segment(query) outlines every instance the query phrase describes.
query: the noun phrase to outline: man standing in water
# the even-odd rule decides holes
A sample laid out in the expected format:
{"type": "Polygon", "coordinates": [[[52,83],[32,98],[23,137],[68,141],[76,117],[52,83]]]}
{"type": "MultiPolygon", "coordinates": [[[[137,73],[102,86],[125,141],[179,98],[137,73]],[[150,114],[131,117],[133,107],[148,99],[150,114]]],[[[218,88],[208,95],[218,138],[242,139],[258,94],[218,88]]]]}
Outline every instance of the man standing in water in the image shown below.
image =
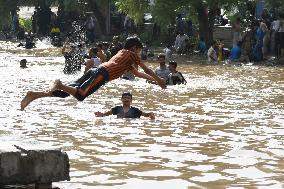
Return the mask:
{"type": "Polygon", "coordinates": [[[122,103],[122,106],[116,106],[112,108],[112,109],[108,111],[103,113],[101,112],[95,112],[95,115],[98,117],[102,117],[112,115],[117,115],[117,118],[140,118],[141,116],[148,117],[153,120],[155,117],[154,113],[151,112],[147,113],[142,111],[135,107],[133,107],[131,106],[132,100],[132,94],[128,92],[124,92],[122,95],[121,99],[122,103]]]}
{"type": "Polygon", "coordinates": [[[139,38],[137,37],[128,37],[126,41],[124,49],[120,50],[117,54],[108,61],[102,64],[97,68],[91,69],[87,72],[80,78],[73,82],[67,85],[62,84],[60,80],[56,80],[53,86],[50,90],[46,91],[37,92],[29,91],[21,102],[21,111],[33,101],[39,98],[48,97],[59,97],[64,98],[71,95],[77,99],[78,101],[82,101],[97,90],[103,85],[108,82],[116,79],[120,77],[123,73],[127,71],[131,71],[135,76],[149,80],[156,81],[161,88],[166,88],[165,81],[159,77],[140,60],[140,53],[143,46],[139,38]],[[136,69],[134,65],[138,65],[143,69],[145,73],[140,72],[136,69]]]}

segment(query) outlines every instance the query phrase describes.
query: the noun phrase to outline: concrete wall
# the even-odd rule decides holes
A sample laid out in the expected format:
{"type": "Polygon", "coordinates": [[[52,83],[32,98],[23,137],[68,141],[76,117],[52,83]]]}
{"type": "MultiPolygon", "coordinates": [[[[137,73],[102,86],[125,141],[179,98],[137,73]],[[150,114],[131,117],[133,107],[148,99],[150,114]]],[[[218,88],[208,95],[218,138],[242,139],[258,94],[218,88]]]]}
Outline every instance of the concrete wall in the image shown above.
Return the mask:
{"type": "Polygon", "coordinates": [[[218,40],[223,39],[224,47],[228,48],[232,48],[233,39],[233,35],[231,26],[219,26],[215,28],[214,27],[213,38],[214,40],[218,40]]]}
{"type": "Polygon", "coordinates": [[[68,155],[60,150],[29,150],[25,152],[18,150],[8,151],[4,151],[0,149],[0,185],[17,184],[47,183],[56,182],[66,180],[70,180],[69,171],[70,168],[68,155]]]}

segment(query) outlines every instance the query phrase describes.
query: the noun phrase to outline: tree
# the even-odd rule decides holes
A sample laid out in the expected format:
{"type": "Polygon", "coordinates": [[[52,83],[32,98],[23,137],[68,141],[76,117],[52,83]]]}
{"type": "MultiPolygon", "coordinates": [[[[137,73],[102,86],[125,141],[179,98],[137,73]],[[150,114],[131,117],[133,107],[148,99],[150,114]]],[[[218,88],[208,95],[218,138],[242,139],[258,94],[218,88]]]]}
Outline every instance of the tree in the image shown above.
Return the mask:
{"type": "Polygon", "coordinates": [[[16,10],[17,6],[18,0],[0,0],[0,30],[5,30],[10,29],[11,25],[11,14],[10,14],[12,10],[16,10]]]}
{"type": "Polygon", "coordinates": [[[127,15],[128,15],[133,19],[136,24],[143,23],[144,16],[145,15],[143,14],[148,12],[150,7],[149,5],[149,1],[147,0],[115,0],[115,4],[119,11],[124,14],[127,15]]]}
{"type": "MultiPolygon", "coordinates": [[[[245,17],[249,15],[249,8],[244,11],[242,10],[255,2],[252,0],[247,1],[237,0],[178,0],[180,1],[172,0],[155,0],[151,6],[147,0],[116,0],[116,4],[120,12],[127,14],[137,23],[142,21],[145,12],[150,12],[154,18],[155,22],[159,23],[164,28],[169,24],[174,22],[177,13],[185,13],[189,15],[193,20],[197,20],[198,29],[199,35],[204,37],[207,43],[213,41],[213,32],[215,19],[221,8],[225,10],[229,14],[233,15],[240,11],[239,15],[245,17]]],[[[282,0],[275,0],[279,3],[282,0]]],[[[274,0],[268,0],[274,3],[274,0]]]]}
{"type": "MultiPolygon", "coordinates": [[[[201,35],[208,41],[212,40],[213,36],[213,26],[215,17],[220,4],[225,0],[209,0],[205,1],[201,0],[178,0],[180,1],[173,0],[169,0],[165,1],[161,0],[155,0],[153,5],[150,5],[148,1],[144,0],[117,0],[116,4],[121,12],[127,14],[137,22],[142,21],[145,11],[149,11],[153,14],[155,21],[164,26],[165,26],[173,22],[179,10],[185,8],[192,8],[197,15],[198,20],[199,24],[199,35],[201,35]],[[206,11],[209,10],[209,12],[206,11]]],[[[226,0],[228,1],[233,2],[233,0],[226,0]]]]}

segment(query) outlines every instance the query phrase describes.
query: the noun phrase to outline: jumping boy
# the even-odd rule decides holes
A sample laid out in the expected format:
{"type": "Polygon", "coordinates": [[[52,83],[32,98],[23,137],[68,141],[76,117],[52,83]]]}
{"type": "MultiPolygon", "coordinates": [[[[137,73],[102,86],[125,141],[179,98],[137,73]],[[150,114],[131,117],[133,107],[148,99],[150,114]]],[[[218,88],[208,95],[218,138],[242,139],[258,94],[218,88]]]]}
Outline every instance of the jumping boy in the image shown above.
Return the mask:
{"type": "Polygon", "coordinates": [[[98,117],[102,117],[112,115],[117,115],[117,118],[140,118],[140,116],[149,117],[153,120],[155,117],[154,113],[151,112],[147,113],[142,111],[135,107],[133,107],[131,106],[132,100],[132,94],[128,92],[124,92],[122,95],[121,99],[122,103],[122,106],[116,106],[114,107],[110,110],[104,113],[100,112],[95,112],[95,115],[98,117]]]}
{"type": "Polygon", "coordinates": [[[37,92],[29,91],[21,102],[21,111],[33,101],[39,98],[48,97],[59,97],[64,98],[71,95],[77,99],[78,101],[82,101],[97,90],[103,85],[108,82],[118,78],[126,71],[131,71],[135,76],[149,80],[156,81],[161,88],[166,88],[165,81],[159,77],[150,69],[143,63],[141,62],[139,53],[140,53],[143,46],[139,38],[137,37],[128,37],[126,41],[124,48],[121,50],[113,57],[107,62],[102,63],[98,68],[93,68],[86,72],[82,77],[71,83],[67,85],[62,84],[60,80],[55,80],[53,87],[47,91],[37,92]],[[143,69],[145,73],[140,72],[132,65],[136,64],[143,69]]]}

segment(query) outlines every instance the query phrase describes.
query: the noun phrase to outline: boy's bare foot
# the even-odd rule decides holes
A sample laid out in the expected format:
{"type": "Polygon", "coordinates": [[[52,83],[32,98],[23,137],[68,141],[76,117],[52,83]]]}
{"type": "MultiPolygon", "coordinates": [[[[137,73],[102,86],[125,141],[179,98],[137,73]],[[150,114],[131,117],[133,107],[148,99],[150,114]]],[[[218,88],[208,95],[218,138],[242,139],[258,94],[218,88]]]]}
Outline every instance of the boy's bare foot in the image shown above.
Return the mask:
{"type": "Polygon", "coordinates": [[[29,91],[21,102],[21,111],[25,109],[25,107],[29,105],[29,103],[33,101],[34,100],[33,93],[34,92],[29,91]]]}
{"type": "Polygon", "coordinates": [[[60,89],[61,85],[62,87],[62,82],[58,79],[56,80],[55,81],[53,85],[50,90],[52,92],[58,89],[60,89]]]}

